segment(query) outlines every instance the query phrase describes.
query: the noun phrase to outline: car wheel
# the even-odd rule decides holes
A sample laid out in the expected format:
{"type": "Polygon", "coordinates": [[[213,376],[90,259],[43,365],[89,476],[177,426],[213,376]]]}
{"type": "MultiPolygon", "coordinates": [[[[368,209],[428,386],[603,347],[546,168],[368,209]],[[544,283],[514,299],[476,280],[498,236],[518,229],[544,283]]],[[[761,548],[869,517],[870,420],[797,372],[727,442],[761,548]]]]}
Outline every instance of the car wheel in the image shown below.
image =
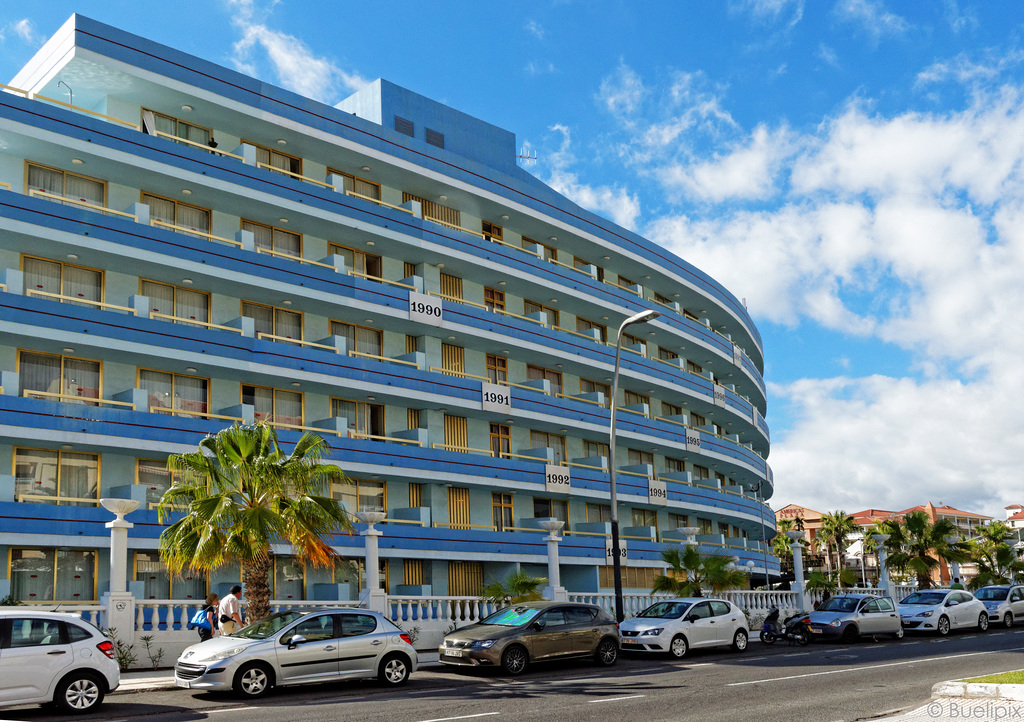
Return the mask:
{"type": "Polygon", "coordinates": [[[746,650],[748,642],[748,634],[743,630],[739,630],[735,633],[731,647],[734,652],[742,652],[746,650]]]}
{"type": "Polygon", "coordinates": [[[523,673],[526,669],[529,663],[528,654],[525,648],[519,645],[513,645],[504,651],[501,660],[501,666],[506,673],[512,675],[518,675],[523,673]]]}
{"type": "Polygon", "coordinates": [[[940,636],[947,636],[950,631],[950,622],[946,616],[941,616],[937,623],[937,631],[940,636]]]}
{"type": "Polygon", "coordinates": [[[988,630],[989,626],[989,618],[987,613],[983,612],[979,614],[977,626],[979,631],[984,632],[988,630]]]}
{"type": "Polygon", "coordinates": [[[53,700],[57,707],[65,713],[72,714],[85,713],[91,711],[101,704],[104,697],[103,685],[99,682],[96,676],[86,671],[79,671],[68,675],[61,680],[56,687],[53,700]]]}
{"type": "Polygon", "coordinates": [[[859,631],[855,624],[850,624],[842,631],[841,640],[846,643],[851,643],[857,641],[859,637],[859,631]]]}
{"type": "Polygon", "coordinates": [[[408,680],[410,673],[409,663],[407,658],[403,654],[393,653],[384,658],[380,666],[378,676],[380,681],[389,685],[394,686],[403,684],[408,680]]]}
{"type": "Polygon", "coordinates": [[[1014,618],[1012,612],[1007,612],[1003,620],[1003,623],[1006,628],[1012,628],[1014,625],[1014,618]]]}
{"type": "Polygon", "coordinates": [[[614,639],[606,638],[599,643],[595,653],[595,661],[602,666],[611,666],[616,663],[618,656],[618,645],[614,639]]]}
{"type": "Polygon", "coordinates": [[[688,652],[688,644],[686,638],[682,635],[677,635],[670,641],[670,654],[677,659],[685,657],[688,652]]]}
{"type": "Polygon", "coordinates": [[[247,698],[259,698],[268,693],[273,684],[273,672],[266,664],[259,662],[253,662],[245,665],[239,669],[234,678],[233,687],[237,693],[247,698]]]}
{"type": "Polygon", "coordinates": [[[901,623],[901,625],[897,631],[893,633],[893,638],[899,640],[904,637],[905,633],[901,623]]]}

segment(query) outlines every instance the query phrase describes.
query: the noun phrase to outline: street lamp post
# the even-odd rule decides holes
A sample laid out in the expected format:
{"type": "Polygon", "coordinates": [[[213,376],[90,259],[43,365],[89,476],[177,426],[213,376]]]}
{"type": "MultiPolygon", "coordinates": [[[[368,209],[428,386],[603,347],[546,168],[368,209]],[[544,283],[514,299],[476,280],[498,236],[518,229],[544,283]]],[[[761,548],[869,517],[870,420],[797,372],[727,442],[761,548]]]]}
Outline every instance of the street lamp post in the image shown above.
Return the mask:
{"type": "Polygon", "coordinates": [[[616,619],[620,623],[624,618],[624,609],[622,587],[619,530],[616,485],[616,413],[618,384],[620,371],[621,342],[624,329],[630,325],[647,322],[661,316],[660,312],[648,309],[625,319],[619,326],[616,341],[616,352],[610,408],[609,458],[612,546],[614,586],[615,590],[616,619]]]}

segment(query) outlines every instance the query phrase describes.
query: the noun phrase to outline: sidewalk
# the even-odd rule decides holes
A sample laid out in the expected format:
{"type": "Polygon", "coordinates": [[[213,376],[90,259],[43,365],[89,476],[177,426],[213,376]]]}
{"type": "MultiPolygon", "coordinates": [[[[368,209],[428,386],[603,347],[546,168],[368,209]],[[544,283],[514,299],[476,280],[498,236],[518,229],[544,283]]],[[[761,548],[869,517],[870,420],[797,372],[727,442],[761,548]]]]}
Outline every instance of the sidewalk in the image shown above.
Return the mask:
{"type": "MultiPolygon", "coordinates": [[[[120,684],[113,694],[131,693],[157,689],[171,688],[175,687],[174,673],[173,669],[163,669],[159,670],[133,671],[121,673],[120,684]]],[[[419,669],[426,669],[440,666],[437,652],[418,652],[419,669]]]]}
{"type": "Polygon", "coordinates": [[[885,718],[891,720],[1008,720],[1024,720],[1024,685],[1010,684],[989,684],[954,682],[942,682],[932,686],[933,699],[928,703],[907,713],[885,718]]]}

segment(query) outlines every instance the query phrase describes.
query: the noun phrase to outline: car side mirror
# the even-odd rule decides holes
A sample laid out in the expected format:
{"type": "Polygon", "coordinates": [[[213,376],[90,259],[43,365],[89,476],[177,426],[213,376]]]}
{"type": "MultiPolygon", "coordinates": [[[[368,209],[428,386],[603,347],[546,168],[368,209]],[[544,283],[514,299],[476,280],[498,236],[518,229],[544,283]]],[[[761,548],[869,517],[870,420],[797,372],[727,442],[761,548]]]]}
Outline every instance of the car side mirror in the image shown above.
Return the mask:
{"type": "Polygon", "coordinates": [[[956,600],[950,600],[946,602],[946,606],[949,607],[958,605],[960,603],[956,600]]]}
{"type": "Polygon", "coordinates": [[[546,626],[543,621],[536,621],[531,624],[531,628],[537,631],[542,631],[546,626]]]}
{"type": "Polygon", "coordinates": [[[287,645],[289,649],[294,649],[297,645],[306,643],[307,639],[303,636],[299,634],[295,634],[286,641],[287,645]]]}
{"type": "Polygon", "coordinates": [[[684,619],[685,622],[689,622],[691,623],[697,620],[696,616],[691,615],[687,615],[684,619]]]}

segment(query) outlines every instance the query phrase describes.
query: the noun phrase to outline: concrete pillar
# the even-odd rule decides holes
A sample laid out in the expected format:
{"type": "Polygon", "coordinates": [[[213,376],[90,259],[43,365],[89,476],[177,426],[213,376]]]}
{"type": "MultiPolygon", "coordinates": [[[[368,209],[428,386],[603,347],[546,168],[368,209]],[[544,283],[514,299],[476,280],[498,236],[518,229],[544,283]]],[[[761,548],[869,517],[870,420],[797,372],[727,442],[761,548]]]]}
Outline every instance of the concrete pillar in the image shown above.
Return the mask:
{"type": "Polygon", "coordinates": [[[801,596],[803,609],[811,609],[812,607],[809,596],[806,592],[805,585],[802,552],[804,546],[800,543],[804,538],[804,533],[800,531],[789,531],[785,534],[792,540],[791,548],[793,553],[794,572],[795,582],[794,580],[795,591],[799,592],[801,596]]]}
{"type": "Polygon", "coordinates": [[[379,564],[378,537],[382,536],[382,532],[374,528],[375,524],[383,521],[386,516],[385,512],[370,511],[368,512],[358,512],[354,515],[359,521],[367,525],[366,529],[359,534],[365,538],[365,566],[366,588],[361,599],[369,610],[387,614],[387,591],[379,588],[379,564]]]}
{"type": "Polygon", "coordinates": [[[117,638],[129,644],[133,644],[135,639],[135,599],[127,589],[128,529],[132,528],[133,524],[124,520],[124,516],[136,510],[141,505],[138,500],[115,498],[101,498],[100,503],[106,509],[115,514],[116,519],[104,525],[111,530],[110,557],[110,588],[103,600],[106,607],[105,627],[116,629],[117,638]]]}
{"type": "Polygon", "coordinates": [[[558,544],[562,538],[556,534],[564,525],[563,521],[552,519],[548,519],[539,522],[540,526],[550,533],[545,539],[547,543],[548,569],[548,585],[543,591],[544,598],[551,601],[568,601],[567,590],[560,583],[560,568],[558,544]]]}

